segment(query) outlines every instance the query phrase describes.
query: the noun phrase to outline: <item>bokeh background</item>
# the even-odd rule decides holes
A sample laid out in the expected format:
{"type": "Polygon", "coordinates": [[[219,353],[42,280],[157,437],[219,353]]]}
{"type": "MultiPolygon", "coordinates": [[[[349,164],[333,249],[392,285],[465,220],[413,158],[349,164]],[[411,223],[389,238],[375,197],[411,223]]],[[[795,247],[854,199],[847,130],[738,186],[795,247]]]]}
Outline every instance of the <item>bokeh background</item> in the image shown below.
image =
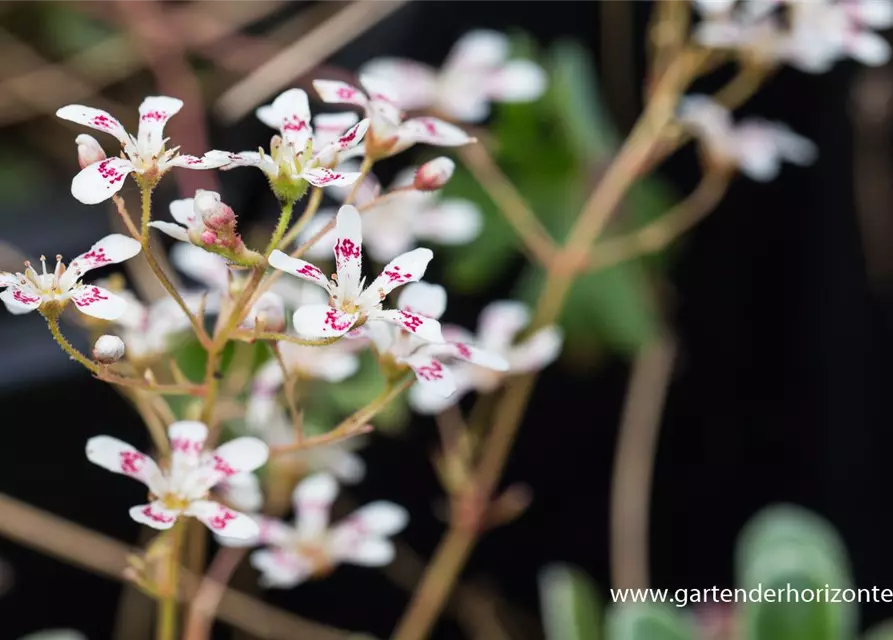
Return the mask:
{"type": "MultiPolygon", "coordinates": [[[[543,375],[530,405],[504,480],[530,485],[534,502],[518,520],[485,536],[463,576],[485,607],[494,607],[510,638],[541,638],[537,574],[548,562],[570,562],[589,574],[605,597],[609,583],[608,500],[615,442],[632,356],[660,331],[673,334],[677,348],[656,458],[651,527],[652,582],[659,588],[733,586],[735,540],[742,526],[760,507],[781,501],[804,505],[828,518],[844,536],[857,586],[893,587],[889,499],[891,435],[890,371],[893,270],[893,200],[890,143],[893,79],[890,68],[864,69],[848,63],[817,77],[783,68],[741,111],[787,122],[820,147],[820,159],[810,168],[785,167],[779,180],[765,185],[738,178],[717,210],[666,255],[628,265],[578,289],[569,323],[566,356],[543,375]]],[[[75,255],[112,226],[111,208],[81,206],[68,192],[77,165],[73,130],[51,114],[72,101],[107,108],[128,123],[144,94],[178,95],[189,107],[170,124],[170,134],[191,154],[208,148],[243,149],[265,143],[269,132],[250,112],[230,124],[219,99],[268,60],[349,4],[337,2],[0,2],[0,233],[3,269],[17,268],[22,255],[75,255]]],[[[401,55],[438,65],[461,34],[480,26],[513,33],[519,50],[538,58],[554,74],[549,94],[536,106],[497,109],[492,129],[501,146],[498,159],[549,227],[558,233],[639,111],[649,2],[416,2],[401,6],[355,38],[340,36],[345,43],[281,85],[307,87],[313,77],[345,77],[373,56],[401,55]]],[[[135,543],[140,533],[125,511],[143,491],[88,464],[81,451],[88,436],[107,431],[133,443],[148,442],[137,416],[113,390],[93,380],[54,346],[39,316],[0,315],[0,403],[4,433],[0,456],[0,491],[119,539],[135,543]]],[[[38,628],[71,626],[94,638],[148,638],[148,623],[122,629],[115,616],[120,603],[140,603],[130,589],[1,539],[6,590],[0,599],[0,638],[13,638],[38,628]]],[[[444,529],[433,506],[442,494],[429,462],[437,441],[432,419],[414,418],[408,426],[375,435],[363,453],[370,471],[353,496],[362,500],[384,497],[408,506],[414,517],[402,539],[418,556],[429,556],[444,529]]],[[[270,602],[307,617],[385,637],[408,601],[407,591],[376,571],[342,567],[331,578],[265,596],[270,602]]],[[[488,212],[484,239],[464,252],[444,252],[437,269],[451,291],[451,318],[470,325],[486,301],[530,292],[531,273],[495,209],[488,212]]],[[[692,189],[700,173],[690,147],[677,155],[627,201],[619,217],[628,224],[656,215],[692,189]]],[[[238,171],[221,176],[222,192],[245,226],[274,224],[276,207],[260,172],[238,171]]],[[[201,171],[166,179],[155,201],[162,203],[214,185],[201,171]]],[[[893,615],[893,605],[872,604],[861,607],[862,627],[893,615]]],[[[493,207],[460,172],[450,189],[493,207]]],[[[461,638],[454,616],[446,615],[435,637],[461,638]]],[[[408,161],[399,157],[380,168],[384,181],[408,161]]],[[[252,591],[252,571],[239,571],[234,585],[252,591]]],[[[257,94],[252,104],[266,104],[279,87],[257,94]]],[[[714,90],[724,78],[722,72],[698,88],[714,90]]]]}

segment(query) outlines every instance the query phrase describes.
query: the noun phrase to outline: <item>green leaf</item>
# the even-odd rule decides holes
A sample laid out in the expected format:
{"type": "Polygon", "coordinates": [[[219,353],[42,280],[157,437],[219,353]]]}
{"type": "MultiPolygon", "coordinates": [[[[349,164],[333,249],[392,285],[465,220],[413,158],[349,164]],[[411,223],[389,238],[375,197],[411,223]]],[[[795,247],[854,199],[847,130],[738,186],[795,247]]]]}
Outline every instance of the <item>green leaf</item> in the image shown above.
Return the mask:
{"type": "Polygon", "coordinates": [[[736,557],[739,586],[749,590],[760,589],[760,602],[751,596],[743,606],[745,638],[755,640],[850,640],[856,636],[857,608],[851,603],[827,601],[834,595],[825,589],[849,589],[853,584],[848,557],[842,541],[832,525],[817,515],[797,506],[777,505],[757,514],[745,527],[740,535],[736,557]],[[765,594],[774,591],[771,602],[765,594]],[[808,598],[803,598],[804,590],[809,590],[808,598]]]}
{"type": "Polygon", "coordinates": [[[545,567],[539,574],[539,588],[544,627],[547,640],[598,640],[602,639],[600,616],[601,605],[591,580],[583,571],[565,564],[555,564],[545,567]]]}
{"type": "Polygon", "coordinates": [[[697,636],[691,620],[678,609],[655,603],[625,603],[614,606],[608,612],[606,623],[607,640],[694,640],[697,636]]]}

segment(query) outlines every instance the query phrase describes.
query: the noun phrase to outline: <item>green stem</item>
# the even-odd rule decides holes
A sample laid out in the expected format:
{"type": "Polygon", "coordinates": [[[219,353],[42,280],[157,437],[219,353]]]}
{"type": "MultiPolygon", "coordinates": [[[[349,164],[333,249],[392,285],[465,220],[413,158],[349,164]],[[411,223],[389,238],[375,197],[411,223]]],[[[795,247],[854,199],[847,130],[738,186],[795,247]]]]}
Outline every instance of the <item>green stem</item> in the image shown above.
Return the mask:
{"type": "Polygon", "coordinates": [[[99,367],[67,341],[61,331],[59,324],[59,315],[57,311],[45,312],[41,311],[55,340],[66,353],[93,373],[98,375],[100,371],[99,367]]]}
{"type": "Polygon", "coordinates": [[[151,269],[160,283],[168,293],[177,303],[189,319],[199,340],[206,347],[209,339],[203,327],[196,316],[192,313],[188,306],[157,262],[152,252],[150,245],[149,223],[151,219],[151,200],[152,188],[148,186],[141,186],[141,202],[142,208],[140,240],[145,258],[151,269]]]}
{"type": "Polygon", "coordinates": [[[322,200],[323,192],[322,188],[314,188],[307,206],[299,219],[282,239],[279,243],[279,248],[283,250],[293,243],[298,236],[312,219],[318,210],[322,200]]]}
{"type": "Polygon", "coordinates": [[[281,333],[265,332],[251,333],[237,334],[238,337],[244,336],[250,338],[250,341],[260,340],[269,341],[280,341],[287,342],[304,346],[324,346],[332,344],[340,340],[344,336],[337,336],[325,338],[311,339],[305,339],[290,335],[281,333]]]}
{"type": "Polygon", "coordinates": [[[184,523],[178,520],[170,531],[171,541],[167,579],[167,587],[164,592],[164,597],[159,601],[158,612],[158,622],[156,632],[156,640],[176,640],[177,634],[177,611],[180,559],[184,527],[184,523]]]}
{"type": "Polygon", "coordinates": [[[264,252],[264,256],[268,257],[272,251],[278,247],[286,231],[291,220],[294,204],[294,200],[283,203],[279,220],[271,238],[264,252]]]}
{"type": "Polygon", "coordinates": [[[345,205],[353,203],[354,200],[358,193],[359,189],[373,167],[375,160],[369,156],[365,157],[361,166],[360,173],[361,175],[355,183],[348,197],[344,202],[345,205]]]}

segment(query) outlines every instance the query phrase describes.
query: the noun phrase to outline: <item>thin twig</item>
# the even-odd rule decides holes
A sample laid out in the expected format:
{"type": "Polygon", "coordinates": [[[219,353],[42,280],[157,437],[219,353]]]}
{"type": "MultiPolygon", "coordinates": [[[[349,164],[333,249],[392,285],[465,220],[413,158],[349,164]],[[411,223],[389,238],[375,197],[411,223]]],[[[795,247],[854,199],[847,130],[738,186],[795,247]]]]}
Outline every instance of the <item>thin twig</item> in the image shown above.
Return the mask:
{"type": "Polygon", "coordinates": [[[183,640],[203,640],[210,637],[214,616],[226,591],[226,586],[232,575],[247,553],[248,549],[221,547],[218,551],[198,589],[191,603],[183,634],[183,640]]]}

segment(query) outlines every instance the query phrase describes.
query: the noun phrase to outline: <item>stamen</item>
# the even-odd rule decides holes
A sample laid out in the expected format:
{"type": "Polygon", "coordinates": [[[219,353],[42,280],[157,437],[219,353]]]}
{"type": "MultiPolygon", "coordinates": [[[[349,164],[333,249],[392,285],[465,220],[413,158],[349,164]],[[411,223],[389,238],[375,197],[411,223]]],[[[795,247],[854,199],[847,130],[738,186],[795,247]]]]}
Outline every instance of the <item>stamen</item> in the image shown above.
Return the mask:
{"type": "Polygon", "coordinates": [[[47,275],[46,263],[46,259],[44,255],[40,255],[40,259],[42,266],[42,275],[47,275]]]}

